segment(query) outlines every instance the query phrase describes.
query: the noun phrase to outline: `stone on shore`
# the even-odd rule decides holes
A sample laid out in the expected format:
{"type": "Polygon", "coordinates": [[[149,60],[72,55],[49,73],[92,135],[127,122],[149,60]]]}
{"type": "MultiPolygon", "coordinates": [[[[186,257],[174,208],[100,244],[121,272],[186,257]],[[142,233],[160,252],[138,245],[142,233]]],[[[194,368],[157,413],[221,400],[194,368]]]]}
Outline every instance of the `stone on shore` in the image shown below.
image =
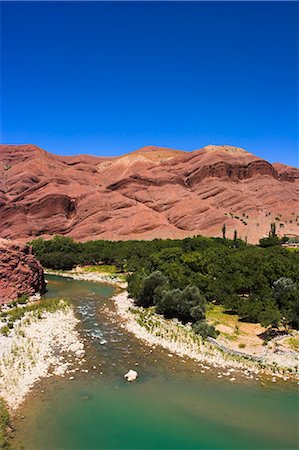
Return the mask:
{"type": "Polygon", "coordinates": [[[136,380],[138,376],[138,375],[137,371],[130,369],[124,376],[125,379],[130,382],[136,380]]]}

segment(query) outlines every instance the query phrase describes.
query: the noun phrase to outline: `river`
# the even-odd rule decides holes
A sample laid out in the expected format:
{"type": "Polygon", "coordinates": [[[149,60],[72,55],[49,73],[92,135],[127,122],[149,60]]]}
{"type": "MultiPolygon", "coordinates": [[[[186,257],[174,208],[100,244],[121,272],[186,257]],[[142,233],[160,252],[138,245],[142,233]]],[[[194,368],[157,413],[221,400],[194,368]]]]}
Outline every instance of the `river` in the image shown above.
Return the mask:
{"type": "Polygon", "coordinates": [[[79,327],[87,349],[85,361],[79,369],[63,378],[48,378],[41,381],[21,407],[15,420],[16,430],[12,443],[16,448],[45,450],[64,449],[271,449],[298,449],[299,394],[295,387],[286,383],[262,383],[254,380],[235,382],[217,378],[217,370],[207,370],[202,373],[202,369],[196,362],[169,355],[167,351],[160,348],[152,349],[125,331],[118,322],[111,299],[114,288],[107,285],[52,276],[48,276],[48,291],[45,297],[66,297],[70,298],[81,321],[79,327]],[[131,383],[125,382],[123,375],[131,368],[139,372],[138,381],[131,383]]]}

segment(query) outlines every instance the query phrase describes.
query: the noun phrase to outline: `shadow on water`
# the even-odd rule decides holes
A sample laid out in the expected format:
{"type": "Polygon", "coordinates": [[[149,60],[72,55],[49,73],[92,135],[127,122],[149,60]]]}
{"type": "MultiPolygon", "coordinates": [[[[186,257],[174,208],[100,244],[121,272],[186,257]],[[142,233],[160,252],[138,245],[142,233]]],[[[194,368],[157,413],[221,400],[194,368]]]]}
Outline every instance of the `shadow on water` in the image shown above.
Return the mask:
{"type": "Polygon", "coordinates": [[[255,382],[236,384],[218,379],[210,370],[203,375],[195,362],[176,357],[170,357],[167,351],[159,348],[153,349],[139,341],[121,327],[110,298],[115,290],[111,286],[50,276],[46,297],[67,297],[71,299],[80,322],[79,328],[87,350],[84,372],[78,371],[74,374],[74,380],[53,378],[42,380],[39,387],[21,409],[19,414],[25,417],[17,421],[17,430],[13,445],[22,445],[26,449],[248,449],[295,449],[298,445],[298,393],[291,387],[266,388],[255,382]],[[140,376],[136,382],[130,384],[124,381],[123,374],[130,368],[136,369],[140,376]]]}

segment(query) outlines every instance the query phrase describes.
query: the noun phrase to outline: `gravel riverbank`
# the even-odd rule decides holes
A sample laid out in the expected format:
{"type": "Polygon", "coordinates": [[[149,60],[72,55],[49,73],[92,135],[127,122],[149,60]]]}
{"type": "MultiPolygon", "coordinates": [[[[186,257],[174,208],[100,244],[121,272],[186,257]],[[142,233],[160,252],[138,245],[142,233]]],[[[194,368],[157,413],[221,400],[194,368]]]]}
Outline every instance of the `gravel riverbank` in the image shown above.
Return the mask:
{"type": "Polygon", "coordinates": [[[126,290],[127,283],[123,281],[116,275],[111,275],[103,273],[87,272],[80,271],[80,267],[72,270],[66,271],[51,270],[45,269],[43,273],[50,275],[63,276],[61,277],[71,278],[80,281],[88,281],[104,283],[111,284],[119,287],[126,290]]]}
{"type": "Polygon", "coordinates": [[[282,358],[274,354],[274,356],[269,352],[265,360],[261,362],[248,355],[237,354],[218,347],[211,342],[205,341],[193,332],[190,326],[181,324],[178,320],[167,320],[149,309],[145,309],[134,306],[134,302],[129,297],[127,292],[123,292],[114,296],[113,298],[118,314],[123,320],[124,327],[138,338],[143,340],[152,346],[160,345],[183,358],[188,357],[193,359],[202,364],[203,369],[207,369],[211,367],[218,369],[218,378],[227,377],[233,382],[238,374],[250,379],[258,379],[262,375],[267,375],[272,377],[272,381],[275,382],[277,377],[282,378],[286,381],[299,379],[296,366],[298,362],[298,354],[290,354],[289,359],[285,356],[282,358]]]}
{"type": "MultiPolygon", "coordinates": [[[[15,322],[14,327],[8,334],[0,336],[0,395],[6,402],[10,410],[15,410],[22,402],[36,381],[42,377],[56,375],[63,376],[73,361],[81,359],[84,355],[84,346],[80,339],[76,326],[78,322],[71,306],[66,306],[54,312],[44,312],[39,315],[29,311],[19,320],[15,322]]],[[[0,322],[0,328],[5,324],[0,322]]]]}

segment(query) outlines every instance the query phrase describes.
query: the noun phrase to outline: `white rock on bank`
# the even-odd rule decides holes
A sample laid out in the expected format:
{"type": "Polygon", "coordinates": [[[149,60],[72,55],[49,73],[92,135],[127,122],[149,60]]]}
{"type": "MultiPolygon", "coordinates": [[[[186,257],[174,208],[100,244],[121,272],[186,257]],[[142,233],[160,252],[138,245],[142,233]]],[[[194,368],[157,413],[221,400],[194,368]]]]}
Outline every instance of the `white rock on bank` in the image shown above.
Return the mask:
{"type": "Polygon", "coordinates": [[[137,371],[130,369],[124,376],[125,379],[130,382],[136,380],[138,376],[138,375],[137,371]]]}

